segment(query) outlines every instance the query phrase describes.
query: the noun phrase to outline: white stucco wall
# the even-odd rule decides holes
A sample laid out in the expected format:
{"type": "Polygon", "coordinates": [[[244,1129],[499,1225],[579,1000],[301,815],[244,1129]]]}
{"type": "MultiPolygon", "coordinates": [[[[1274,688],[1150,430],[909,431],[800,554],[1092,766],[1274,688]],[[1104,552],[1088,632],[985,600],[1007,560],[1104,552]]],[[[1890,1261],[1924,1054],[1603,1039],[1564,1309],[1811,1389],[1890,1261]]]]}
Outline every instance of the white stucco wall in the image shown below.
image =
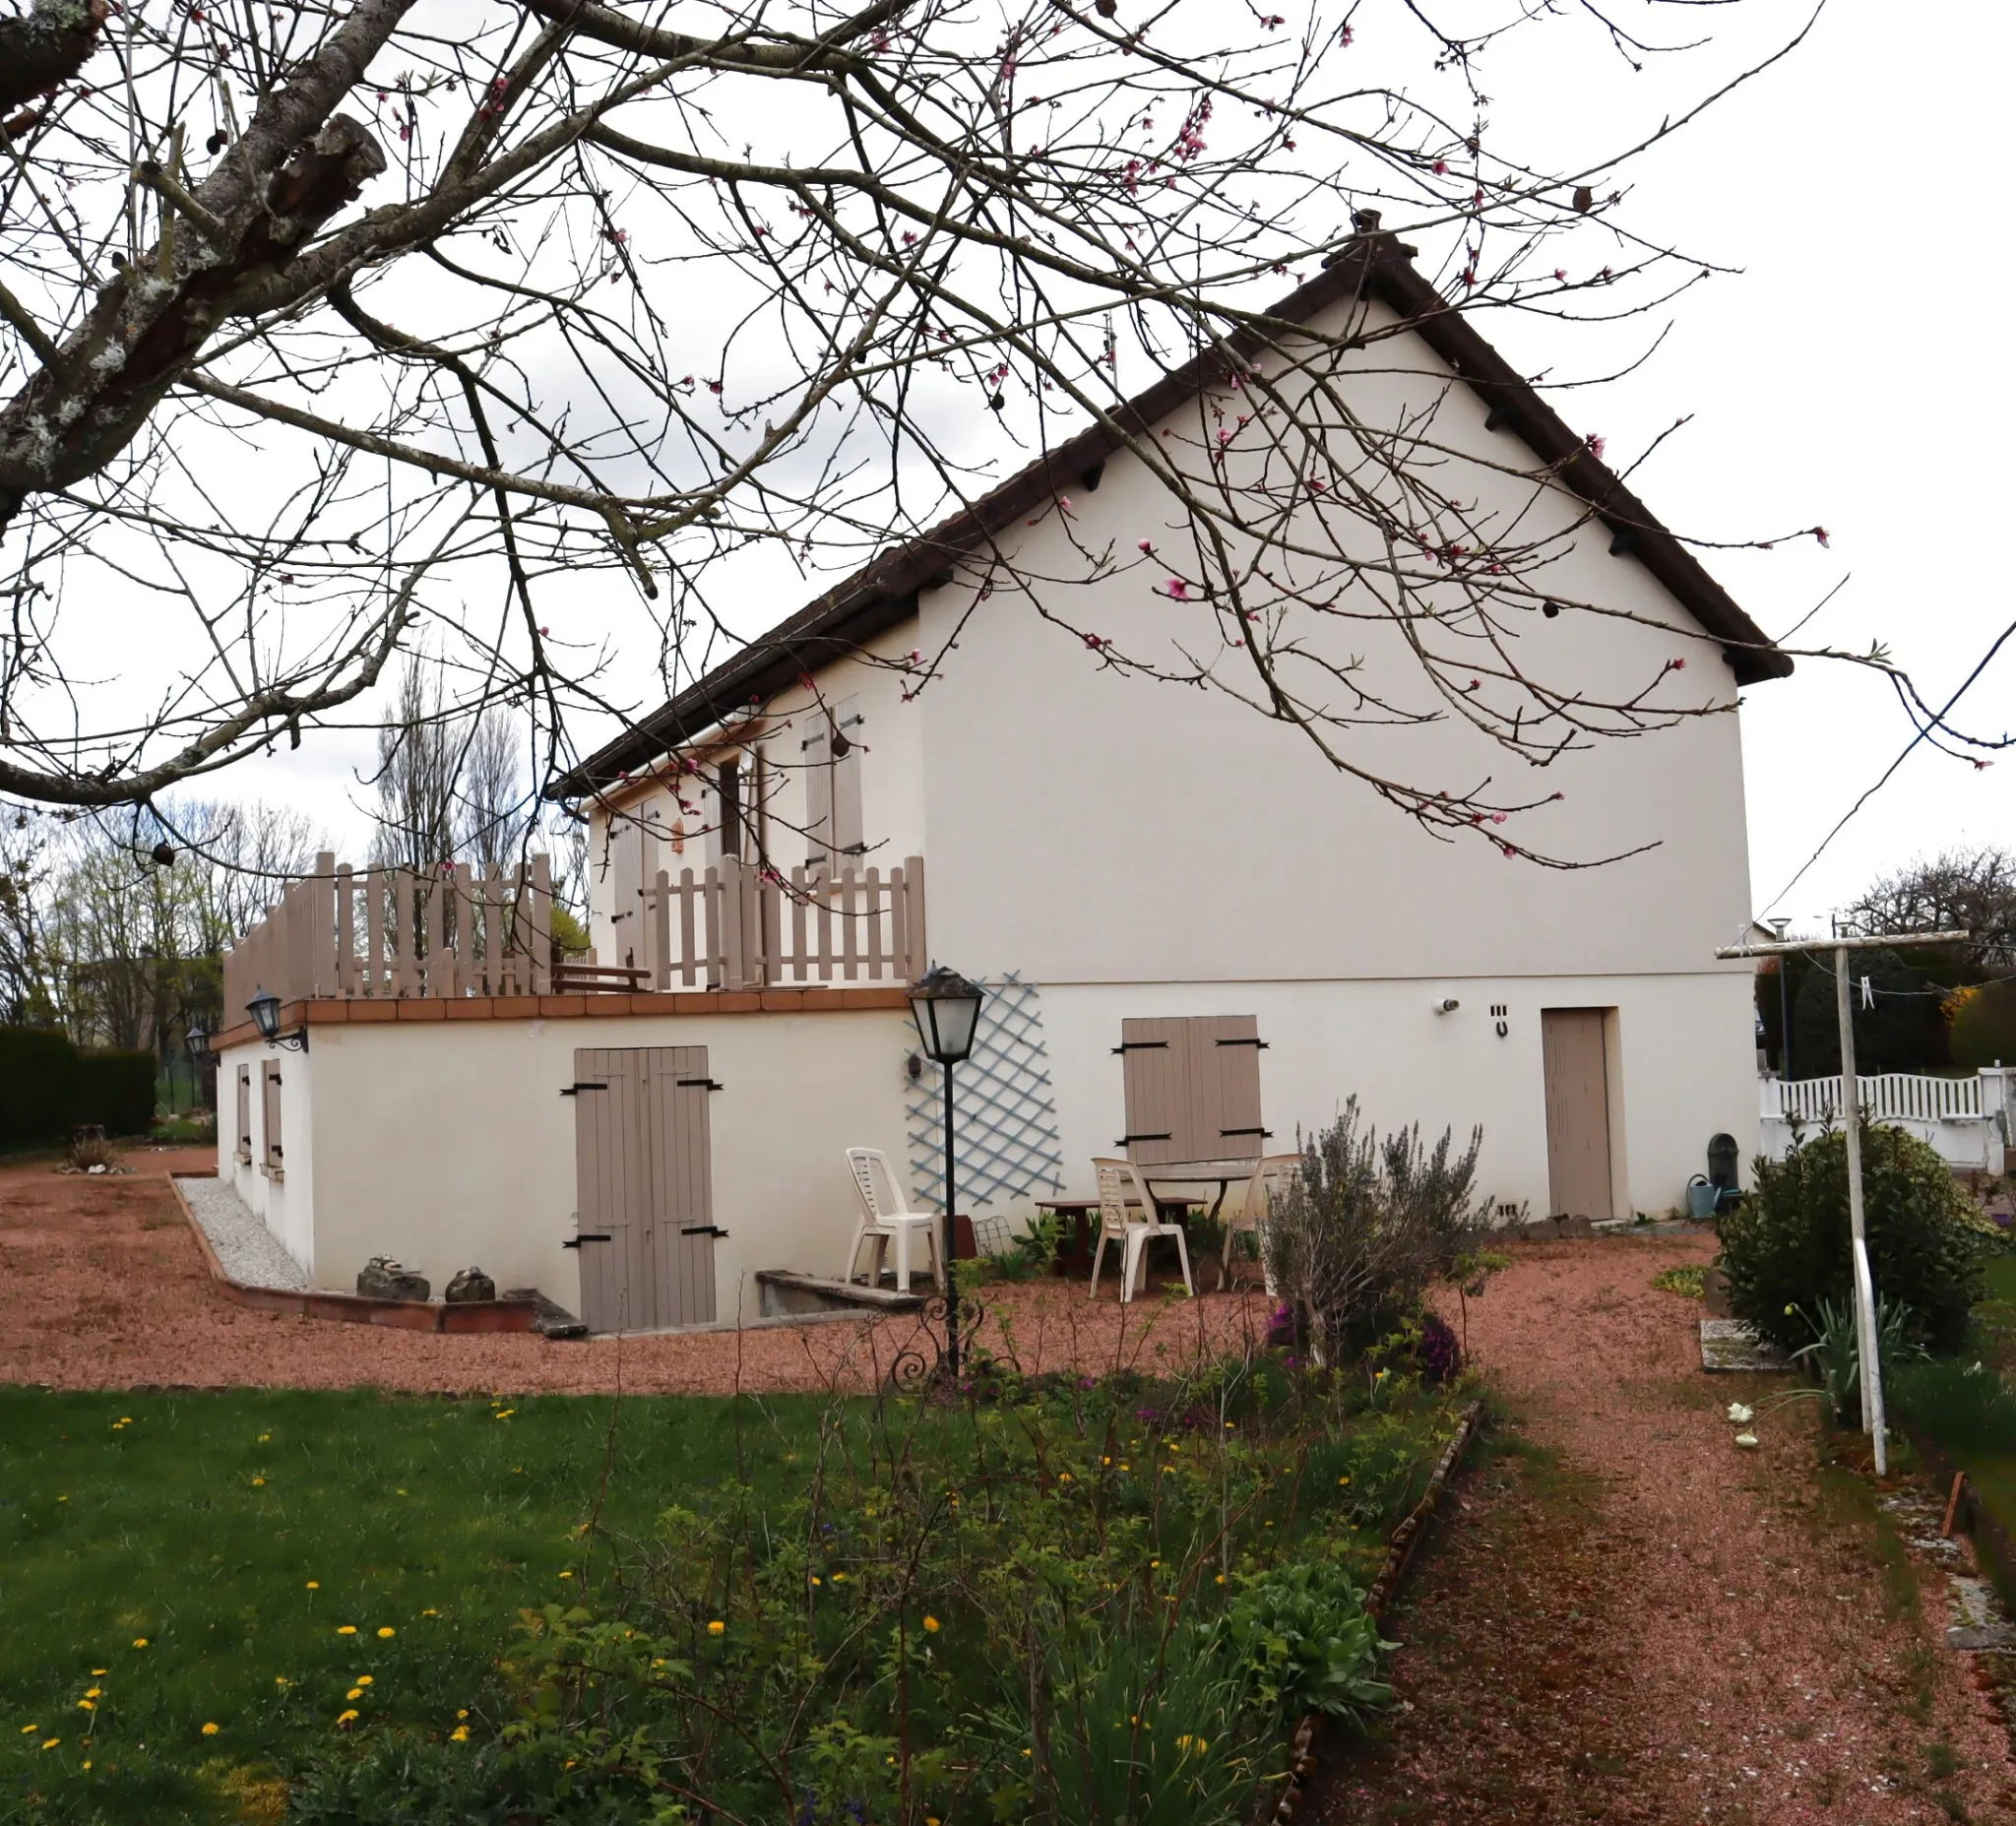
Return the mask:
{"type": "Polygon", "coordinates": [[[356,1272],[372,1254],[391,1254],[429,1277],[437,1293],[458,1269],[477,1264],[503,1288],[535,1287],[579,1311],[578,1254],[561,1246],[575,1232],[575,1101],[558,1093],[573,1082],[576,1047],[706,1045],[711,1075],[725,1087],[710,1099],[715,1222],[730,1232],[716,1244],[718,1316],[755,1315],[754,1269],[788,1267],[837,1276],[857,1215],[842,1152],[850,1145],[877,1146],[902,1159],[905,1036],[914,1037],[905,1013],[867,1009],[834,1013],[439,1022],[318,1026],[312,1030],[313,1109],[286,1107],[288,1170],[285,1188],[234,1178],[292,1251],[284,1222],[299,1223],[309,1185],[313,1185],[313,1248],[305,1260],[316,1287],[352,1291],[356,1272]],[[313,1124],[316,1170],[306,1185],[293,1167],[296,1136],[313,1124]]]}
{"type": "Polygon", "coordinates": [[[276,1050],[257,1043],[228,1048],[219,1055],[219,1170],[312,1280],[316,1272],[315,1201],[314,1054],[276,1050]],[[283,1173],[276,1176],[266,1171],[266,1123],[262,1077],[268,1063],[278,1060],[281,1070],[283,1173]],[[251,1068],[250,1121],[252,1138],[250,1162],[236,1159],[235,1090],[238,1067],[251,1068]]]}
{"type": "Polygon", "coordinates": [[[1478,1188],[1495,1203],[1526,1204],[1534,1218],[1550,1214],[1540,1012],[1546,1007],[1615,1008],[1613,1075],[1622,1110],[1613,1113],[1613,1160],[1621,1217],[1640,1210],[1658,1216],[1682,1203],[1685,1180],[1704,1169],[1707,1142],[1719,1130],[1735,1136],[1746,1167],[1759,1143],[1748,979],[1705,973],[1694,976],[1445,977],[1425,980],[1043,986],[1041,1008],[1069,1196],[1094,1196],[1090,1159],[1120,1152],[1114,1140],[1126,1132],[1122,1061],[1112,1053],[1124,1017],[1255,1015],[1267,1046],[1260,1054],[1263,1114],[1272,1151],[1292,1151],[1298,1136],[1335,1119],[1348,1096],[1356,1095],[1365,1119],[1382,1132],[1418,1122],[1429,1142],[1450,1126],[1461,1148],[1476,1124],[1484,1128],[1478,1188]],[[1487,1010],[1494,1002],[1508,1005],[1507,1036],[1499,1039],[1487,1010]],[[1453,996],[1457,1011],[1437,1016],[1432,1004],[1453,996]]]}

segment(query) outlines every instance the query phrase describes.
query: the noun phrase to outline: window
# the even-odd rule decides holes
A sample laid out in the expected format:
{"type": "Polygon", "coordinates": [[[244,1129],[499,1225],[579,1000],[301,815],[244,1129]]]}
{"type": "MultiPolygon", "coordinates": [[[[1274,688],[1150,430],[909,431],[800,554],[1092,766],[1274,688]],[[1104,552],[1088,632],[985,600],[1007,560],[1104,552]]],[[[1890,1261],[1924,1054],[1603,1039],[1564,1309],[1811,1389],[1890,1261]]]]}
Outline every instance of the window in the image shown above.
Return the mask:
{"type": "Polygon", "coordinates": [[[818,868],[865,853],[860,773],[860,731],[863,722],[856,696],[838,701],[830,711],[831,722],[822,723],[800,745],[806,781],[806,867],[818,868]]]}
{"type": "Polygon", "coordinates": [[[720,849],[723,856],[740,858],[743,854],[743,822],[740,760],[729,760],[722,763],[718,771],[720,849]]]}
{"type": "Polygon", "coordinates": [[[1259,1054],[1266,1044],[1259,1037],[1256,1017],[1123,1019],[1121,1038],[1127,1133],[1117,1140],[1133,1161],[1146,1165],[1179,1162],[1248,1159],[1262,1154],[1269,1135],[1262,1122],[1259,1054]]]}
{"type": "Polygon", "coordinates": [[[272,1178],[284,1178],[284,1156],[282,1126],[282,1067],[277,1061],[268,1061],[264,1067],[263,1097],[264,1150],[264,1171],[272,1178]]]}

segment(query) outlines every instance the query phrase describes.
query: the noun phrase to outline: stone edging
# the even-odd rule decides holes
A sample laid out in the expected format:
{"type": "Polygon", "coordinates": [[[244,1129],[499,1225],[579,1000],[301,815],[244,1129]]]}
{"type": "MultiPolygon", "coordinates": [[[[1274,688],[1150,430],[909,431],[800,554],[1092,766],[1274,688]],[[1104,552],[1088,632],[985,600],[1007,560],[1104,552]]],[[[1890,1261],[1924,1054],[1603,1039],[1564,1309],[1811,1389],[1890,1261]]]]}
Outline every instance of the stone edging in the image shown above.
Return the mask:
{"type": "MultiPolygon", "coordinates": [[[[1367,1595],[1367,1610],[1376,1627],[1399,1589],[1429,1521],[1437,1509],[1449,1480],[1481,1422],[1484,1404],[1480,1400],[1468,1404],[1459,1420],[1457,1430],[1438,1461],[1422,1498],[1398,1525],[1389,1539],[1386,1562],[1367,1595]]],[[[1283,1795],[1269,1817],[1279,1826],[1292,1821],[1302,1802],[1306,1784],[1318,1765],[1315,1742],[1324,1715],[1312,1713],[1300,1720],[1291,1743],[1291,1768],[1283,1795]]]]}
{"type": "Polygon", "coordinates": [[[539,1305],[536,1299],[511,1297],[472,1302],[401,1301],[332,1291],[256,1287],[236,1281],[225,1273],[211,1241],[180,1187],[180,1174],[168,1173],[169,1184],[215,1283],[227,1298],[252,1310],[434,1333],[472,1334],[533,1332],[539,1305]]]}

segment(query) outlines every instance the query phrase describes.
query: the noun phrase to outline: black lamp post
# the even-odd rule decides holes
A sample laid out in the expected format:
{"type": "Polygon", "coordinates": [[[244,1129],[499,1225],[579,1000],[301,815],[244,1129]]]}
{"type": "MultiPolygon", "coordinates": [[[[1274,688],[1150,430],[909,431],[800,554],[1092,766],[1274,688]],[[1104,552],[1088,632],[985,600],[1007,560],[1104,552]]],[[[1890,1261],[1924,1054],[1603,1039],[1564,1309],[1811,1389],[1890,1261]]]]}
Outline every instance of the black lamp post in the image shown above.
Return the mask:
{"type": "Polygon", "coordinates": [[[955,1264],[956,1250],[953,1066],[971,1055],[984,990],[943,965],[935,967],[910,989],[910,1002],[924,1053],[941,1066],[944,1090],[944,1136],[945,1148],[942,1256],[946,1291],[946,1369],[956,1385],[959,1373],[959,1318],[955,1264]]]}
{"type": "Polygon", "coordinates": [[[297,1051],[306,1051],[308,1042],[305,1031],[284,1037],[280,1033],[281,1002],[277,995],[260,986],[246,1006],[262,1039],[271,1046],[279,1046],[297,1051]]]}
{"type": "Polygon", "coordinates": [[[208,1099],[206,1091],[205,1066],[211,1054],[211,1033],[199,1017],[185,1034],[185,1047],[195,1080],[199,1102],[208,1108],[208,1099]]]}

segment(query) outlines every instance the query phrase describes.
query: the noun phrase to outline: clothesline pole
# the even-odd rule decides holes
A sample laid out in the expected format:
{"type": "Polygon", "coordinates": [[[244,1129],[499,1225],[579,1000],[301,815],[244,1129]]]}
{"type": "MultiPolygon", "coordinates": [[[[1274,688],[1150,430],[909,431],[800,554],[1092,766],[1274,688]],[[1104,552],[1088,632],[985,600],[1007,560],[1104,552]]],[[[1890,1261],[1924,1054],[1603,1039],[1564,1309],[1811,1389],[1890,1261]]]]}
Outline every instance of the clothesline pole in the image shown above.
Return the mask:
{"type": "Polygon", "coordinates": [[[1836,1002],[1840,1033],[1841,1077],[1851,1227],[1852,1279],[1862,1427],[1872,1437],[1875,1474],[1887,1477],[1887,1432],[1879,1352],[1878,1309],[1866,1240],[1859,1128],[1859,1100],[1852,1017],[1852,991],[1849,963],[1850,951],[1966,942],[1970,935],[1966,930],[1933,933],[1846,938],[1722,948],[1714,953],[1719,960],[1776,957],[1833,949],[1836,979],[1836,1002]]]}

